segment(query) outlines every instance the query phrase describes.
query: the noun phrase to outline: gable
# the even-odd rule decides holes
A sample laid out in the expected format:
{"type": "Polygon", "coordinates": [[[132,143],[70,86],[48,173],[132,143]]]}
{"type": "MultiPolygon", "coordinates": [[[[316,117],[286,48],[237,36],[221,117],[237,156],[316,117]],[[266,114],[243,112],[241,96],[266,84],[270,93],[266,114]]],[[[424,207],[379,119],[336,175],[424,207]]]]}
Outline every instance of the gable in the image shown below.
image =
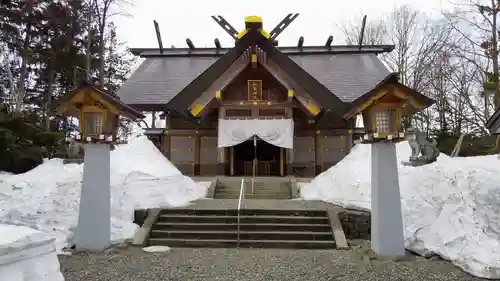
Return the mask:
{"type": "Polygon", "coordinates": [[[78,116],[81,106],[93,107],[97,109],[100,108],[118,115],[133,119],[141,119],[145,117],[139,112],[122,102],[119,98],[103,89],[88,82],[84,81],[80,86],[69,92],[63,95],[51,105],[51,110],[70,116],[78,116]]]}
{"type": "Polygon", "coordinates": [[[171,99],[167,106],[170,109],[191,117],[194,117],[185,108],[194,102],[199,96],[203,92],[219,77],[223,74],[226,69],[231,66],[236,59],[251,45],[256,45],[278,64],[283,69],[285,69],[292,79],[301,83],[306,91],[311,94],[313,99],[322,104],[323,107],[332,111],[332,115],[340,118],[347,109],[347,105],[334,95],[325,87],[299,66],[286,55],[282,53],[272,45],[272,43],[256,31],[250,31],[238,42],[235,47],[213,64],[187,86],[177,95],[171,99]]]}
{"type": "Polygon", "coordinates": [[[434,100],[398,82],[398,78],[397,73],[391,73],[379,83],[379,84],[366,94],[361,96],[351,103],[351,107],[344,117],[348,119],[352,118],[374,104],[382,102],[396,102],[405,104],[405,110],[409,113],[419,111],[430,106],[434,103],[434,100]]]}
{"type": "Polygon", "coordinates": [[[287,100],[288,89],[287,89],[280,83],[264,68],[259,64],[257,68],[253,68],[249,65],[224,89],[222,89],[222,100],[227,101],[244,101],[248,100],[248,80],[258,80],[262,81],[262,100],[273,101],[283,101],[287,100]]]}

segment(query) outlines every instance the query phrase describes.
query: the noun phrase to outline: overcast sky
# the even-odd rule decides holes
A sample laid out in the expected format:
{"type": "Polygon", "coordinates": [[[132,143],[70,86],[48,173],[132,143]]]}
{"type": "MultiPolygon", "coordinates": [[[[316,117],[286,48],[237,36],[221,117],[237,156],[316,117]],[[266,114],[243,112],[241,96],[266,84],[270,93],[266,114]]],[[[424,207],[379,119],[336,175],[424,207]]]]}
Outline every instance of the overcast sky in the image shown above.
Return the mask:
{"type": "Polygon", "coordinates": [[[365,13],[369,19],[379,18],[391,11],[395,5],[408,4],[428,14],[439,14],[441,10],[449,7],[447,0],[317,0],[188,0],[129,0],[134,5],[122,7],[130,16],[117,16],[113,19],[118,27],[118,36],[120,40],[125,42],[127,47],[157,47],[157,43],[152,20],[158,20],[160,27],[164,46],[186,47],[185,39],[189,37],[196,47],[212,47],[214,38],[218,37],[224,47],[234,45],[232,38],[209,16],[214,15],[221,15],[240,32],[244,26],[244,17],[250,15],[258,15],[263,18],[264,28],[269,32],[285,16],[289,13],[300,13],[299,17],[278,37],[279,45],[296,45],[299,36],[305,36],[305,45],[323,45],[329,35],[335,36],[334,43],[344,43],[342,35],[339,31],[339,25],[359,18],[365,13]]]}

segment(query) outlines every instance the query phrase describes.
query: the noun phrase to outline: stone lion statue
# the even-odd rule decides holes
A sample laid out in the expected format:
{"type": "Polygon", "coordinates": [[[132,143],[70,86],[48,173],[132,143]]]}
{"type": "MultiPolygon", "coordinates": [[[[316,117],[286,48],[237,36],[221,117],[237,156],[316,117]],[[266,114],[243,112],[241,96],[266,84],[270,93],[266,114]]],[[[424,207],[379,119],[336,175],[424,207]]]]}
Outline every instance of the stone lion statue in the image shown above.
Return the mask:
{"type": "Polygon", "coordinates": [[[406,131],[405,137],[409,144],[412,150],[412,154],[409,159],[409,164],[413,166],[425,165],[436,161],[440,153],[440,151],[436,148],[437,144],[436,140],[427,138],[426,134],[420,131],[416,128],[408,128],[406,131]]]}

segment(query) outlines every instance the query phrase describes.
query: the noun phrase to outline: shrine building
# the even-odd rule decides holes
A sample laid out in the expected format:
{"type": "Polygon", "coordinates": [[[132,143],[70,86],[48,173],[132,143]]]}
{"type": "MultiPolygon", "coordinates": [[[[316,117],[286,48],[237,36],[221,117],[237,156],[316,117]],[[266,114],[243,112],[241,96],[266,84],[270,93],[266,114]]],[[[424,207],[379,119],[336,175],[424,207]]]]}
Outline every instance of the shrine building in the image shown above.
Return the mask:
{"type": "Polygon", "coordinates": [[[349,153],[355,139],[366,133],[364,128],[356,128],[356,120],[362,111],[371,110],[377,121],[371,120],[362,115],[364,123],[372,122],[378,132],[395,131],[388,119],[397,115],[397,110],[420,110],[431,105],[432,100],[399,82],[397,73],[391,73],[377,55],[394,50],[393,45],[332,45],[332,36],[321,46],[305,46],[301,36],[296,46],[279,47],[276,38],[299,14],[290,14],[269,33],[264,29],[260,17],[252,16],[245,18],[245,30],[238,32],[220,16],[213,17],[235,40],[235,47],[224,49],[216,38],[214,48],[196,48],[191,40],[187,39],[188,48],[163,48],[156,21],[159,48],[131,49],[132,53],[145,59],[117,93],[123,103],[139,111],[157,113],[165,122],[163,127],[155,127],[155,118],[146,132],[166,157],[184,174],[208,176],[217,175],[238,176],[282,176],[313,177],[333,166],[349,153]],[[382,107],[378,109],[377,105],[397,99],[405,103],[403,109],[382,107]]]}

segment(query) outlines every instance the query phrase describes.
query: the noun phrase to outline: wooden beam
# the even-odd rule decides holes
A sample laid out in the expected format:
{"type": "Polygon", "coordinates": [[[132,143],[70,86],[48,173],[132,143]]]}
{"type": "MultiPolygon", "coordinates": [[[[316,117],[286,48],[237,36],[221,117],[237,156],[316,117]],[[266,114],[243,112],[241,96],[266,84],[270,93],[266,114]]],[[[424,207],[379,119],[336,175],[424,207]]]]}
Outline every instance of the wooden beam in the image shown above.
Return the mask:
{"type": "Polygon", "coordinates": [[[362,20],[362,23],[361,28],[359,40],[359,49],[360,51],[363,45],[364,35],[366,23],[367,16],[365,14],[362,20]]]}
{"type": "Polygon", "coordinates": [[[217,22],[234,40],[235,40],[239,39],[237,37],[238,33],[233,26],[226,21],[222,16],[218,15],[219,16],[211,16],[213,20],[217,22]]]}
{"type": "Polygon", "coordinates": [[[300,36],[298,42],[297,46],[300,48],[302,48],[304,43],[304,37],[302,36],[300,36]]]}
{"type": "Polygon", "coordinates": [[[320,104],[316,102],[313,98],[285,73],[284,71],[280,69],[278,65],[271,60],[268,59],[267,62],[262,64],[271,74],[284,86],[289,89],[293,89],[295,98],[306,108],[310,115],[314,116],[318,115],[322,108],[320,104]]]}
{"type": "Polygon", "coordinates": [[[163,45],[160,30],[158,22],[155,20],[153,21],[154,25],[156,34],[159,47],[160,54],[163,54],[163,45]]]}
{"type": "Polygon", "coordinates": [[[297,13],[294,14],[290,13],[279,23],[275,26],[269,34],[270,36],[270,40],[275,40],[286,28],[287,27],[300,15],[297,13]]]}
{"type": "Polygon", "coordinates": [[[217,49],[221,49],[221,47],[222,49],[221,44],[218,38],[215,38],[214,41],[214,43],[217,49]]]}
{"type": "Polygon", "coordinates": [[[362,112],[370,106],[376,101],[380,99],[389,93],[389,91],[387,90],[381,90],[381,91],[372,96],[372,97],[365,102],[349,110],[344,116],[344,118],[349,119],[353,118],[362,112]]]}
{"type": "Polygon", "coordinates": [[[190,50],[194,50],[195,48],[194,44],[193,43],[190,38],[187,38],[186,40],[186,44],[187,44],[190,50]]]}
{"type": "Polygon", "coordinates": [[[221,91],[235,78],[245,69],[250,62],[250,50],[247,50],[215,81],[190,105],[189,110],[191,114],[195,117],[202,117],[201,115],[205,108],[214,98],[221,99],[221,91]]]}
{"type": "Polygon", "coordinates": [[[333,40],[333,36],[331,34],[327,39],[326,43],[325,44],[326,47],[330,47],[333,40]]]}

